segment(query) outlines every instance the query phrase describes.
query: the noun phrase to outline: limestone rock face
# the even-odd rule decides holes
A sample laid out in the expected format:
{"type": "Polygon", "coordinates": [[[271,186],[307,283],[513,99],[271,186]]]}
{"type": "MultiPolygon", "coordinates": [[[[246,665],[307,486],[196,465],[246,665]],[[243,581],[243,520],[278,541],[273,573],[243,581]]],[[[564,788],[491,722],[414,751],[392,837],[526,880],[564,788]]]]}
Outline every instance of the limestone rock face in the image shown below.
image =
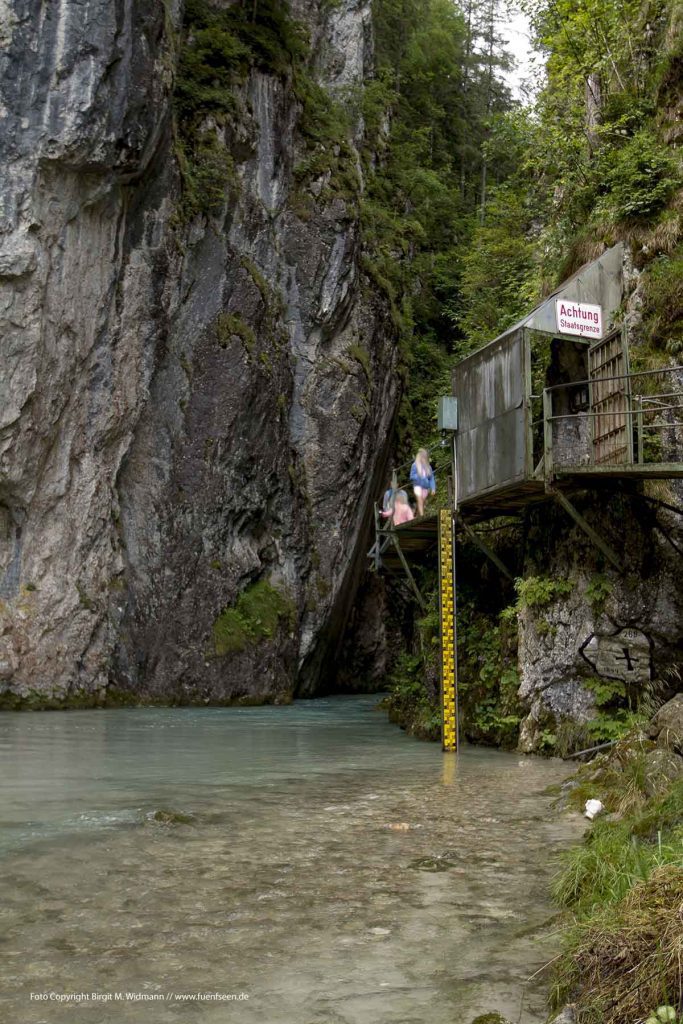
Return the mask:
{"type": "MultiPolygon", "coordinates": [[[[181,4],[127,0],[10,0],[0,6],[0,156],[0,336],[2,347],[0,424],[0,692],[5,706],[91,703],[119,693],[171,701],[284,700],[319,687],[349,612],[362,567],[370,510],[397,401],[395,333],[383,302],[361,278],[358,212],[324,180],[301,183],[295,172],[306,150],[300,130],[301,104],[283,78],[255,69],[238,89],[241,128],[228,142],[238,179],[215,214],[179,217],[181,183],[171,113],[177,29],[182,19],[181,4]],[[232,635],[217,641],[219,617],[258,581],[266,581],[288,609],[269,625],[252,609],[253,620],[231,620],[232,635]]],[[[371,68],[370,2],[346,0],[324,13],[313,0],[296,0],[291,11],[309,30],[319,81],[329,89],[360,83],[371,68]]]]}
{"type": "MultiPolygon", "coordinates": [[[[566,585],[567,592],[554,597],[543,607],[523,607],[520,617],[519,639],[520,697],[529,711],[520,728],[520,749],[528,753],[539,748],[543,731],[567,722],[577,735],[610,699],[609,686],[624,705],[631,696],[634,706],[651,679],[661,682],[670,667],[678,664],[683,643],[683,590],[681,586],[680,555],[671,547],[682,539],[680,517],[650,505],[637,495],[595,490],[573,498],[578,508],[623,560],[624,570],[621,574],[606,565],[586,535],[559,508],[531,514],[526,546],[525,576],[540,576],[566,585]]],[[[671,492],[668,504],[682,504],[681,499],[671,492]]],[[[678,482],[669,483],[672,492],[680,486],[678,482]]],[[[584,736],[585,745],[590,746],[590,735],[584,736]]]]}

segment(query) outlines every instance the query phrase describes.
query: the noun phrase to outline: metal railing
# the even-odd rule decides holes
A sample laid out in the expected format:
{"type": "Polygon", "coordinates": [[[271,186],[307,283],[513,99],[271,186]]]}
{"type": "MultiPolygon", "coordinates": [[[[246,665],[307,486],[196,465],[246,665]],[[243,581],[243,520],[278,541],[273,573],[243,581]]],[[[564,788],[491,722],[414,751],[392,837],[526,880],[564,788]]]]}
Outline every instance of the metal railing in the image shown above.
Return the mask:
{"type": "Polygon", "coordinates": [[[543,475],[549,480],[556,472],[610,472],[615,467],[659,467],[680,465],[683,461],[683,366],[667,368],[562,384],[543,390],[543,419],[534,421],[536,437],[540,440],[539,428],[542,423],[543,475]]]}

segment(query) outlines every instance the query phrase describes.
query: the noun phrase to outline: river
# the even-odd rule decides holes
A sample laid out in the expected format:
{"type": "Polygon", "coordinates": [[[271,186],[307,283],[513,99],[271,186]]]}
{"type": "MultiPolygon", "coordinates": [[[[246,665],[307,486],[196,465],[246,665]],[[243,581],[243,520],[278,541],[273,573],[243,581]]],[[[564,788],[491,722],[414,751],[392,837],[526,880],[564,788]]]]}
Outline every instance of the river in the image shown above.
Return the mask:
{"type": "Polygon", "coordinates": [[[372,696],[301,701],[287,707],[175,709],[163,708],[0,714],[1,847],[0,1018],[8,1024],[113,1024],[225,1024],[467,1024],[480,1013],[496,1010],[523,1024],[545,1020],[543,980],[525,981],[557,950],[547,889],[558,851],[578,837],[579,822],[556,819],[544,790],[568,775],[566,764],[481,748],[468,747],[457,757],[408,737],[387,722],[372,696]],[[187,821],[155,820],[157,811],[172,812],[187,821]]]}

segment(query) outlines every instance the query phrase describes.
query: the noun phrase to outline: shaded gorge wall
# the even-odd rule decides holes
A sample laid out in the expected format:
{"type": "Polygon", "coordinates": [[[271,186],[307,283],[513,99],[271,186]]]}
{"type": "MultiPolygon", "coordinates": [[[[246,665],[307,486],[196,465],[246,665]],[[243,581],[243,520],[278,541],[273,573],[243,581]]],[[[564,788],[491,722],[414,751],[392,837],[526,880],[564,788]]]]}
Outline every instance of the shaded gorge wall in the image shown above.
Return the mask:
{"type": "Polygon", "coordinates": [[[333,5],[259,3],[256,21],[242,16],[241,5],[90,0],[43,6],[36,0],[10,0],[1,13],[2,152],[0,274],[3,368],[0,378],[0,698],[5,706],[62,706],[134,699],[186,702],[277,701],[316,691],[349,612],[363,560],[366,529],[398,398],[396,330],[384,298],[361,271],[357,197],[364,184],[358,153],[364,122],[338,101],[372,72],[370,3],[352,0],[333,5]]]}

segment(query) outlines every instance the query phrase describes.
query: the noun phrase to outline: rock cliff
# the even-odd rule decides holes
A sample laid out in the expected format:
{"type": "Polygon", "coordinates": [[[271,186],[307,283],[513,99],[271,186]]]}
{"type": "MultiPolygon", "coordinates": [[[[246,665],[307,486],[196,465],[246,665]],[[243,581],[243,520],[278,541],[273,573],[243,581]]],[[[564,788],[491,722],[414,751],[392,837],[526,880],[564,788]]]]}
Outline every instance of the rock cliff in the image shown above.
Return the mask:
{"type": "MultiPolygon", "coordinates": [[[[397,401],[395,327],[361,271],[358,208],[333,182],[330,167],[310,159],[327,148],[305,133],[303,101],[291,68],[252,61],[229,89],[235,115],[221,121],[207,113],[200,126],[229,171],[216,195],[216,175],[194,177],[198,200],[188,204],[187,154],[174,99],[179,62],[193,35],[181,3],[137,0],[8,0],[0,6],[1,157],[0,336],[3,349],[0,414],[0,682],[4,706],[66,706],[141,697],[169,701],[283,700],[318,689],[338,643],[360,574],[368,515],[379,481],[397,401]]],[[[299,0],[291,5],[309,79],[329,96],[349,95],[371,72],[372,42],[369,2],[346,0],[334,5],[299,0]]],[[[362,190],[359,114],[344,145],[333,153],[362,190]]]]}
{"type": "Polygon", "coordinates": [[[551,600],[543,606],[523,607],[519,615],[519,643],[520,695],[526,715],[521,726],[520,748],[527,753],[541,748],[554,735],[562,753],[612,737],[610,727],[618,734],[620,720],[655,692],[657,702],[676,690],[683,637],[683,594],[680,583],[681,517],[662,506],[661,501],[681,507],[680,486],[677,480],[644,485],[659,496],[651,500],[640,486],[588,491],[576,497],[576,505],[594,528],[622,556],[623,572],[610,568],[583,531],[558,510],[530,513],[525,549],[525,571],[529,576],[553,580],[557,589],[551,600]]]}

